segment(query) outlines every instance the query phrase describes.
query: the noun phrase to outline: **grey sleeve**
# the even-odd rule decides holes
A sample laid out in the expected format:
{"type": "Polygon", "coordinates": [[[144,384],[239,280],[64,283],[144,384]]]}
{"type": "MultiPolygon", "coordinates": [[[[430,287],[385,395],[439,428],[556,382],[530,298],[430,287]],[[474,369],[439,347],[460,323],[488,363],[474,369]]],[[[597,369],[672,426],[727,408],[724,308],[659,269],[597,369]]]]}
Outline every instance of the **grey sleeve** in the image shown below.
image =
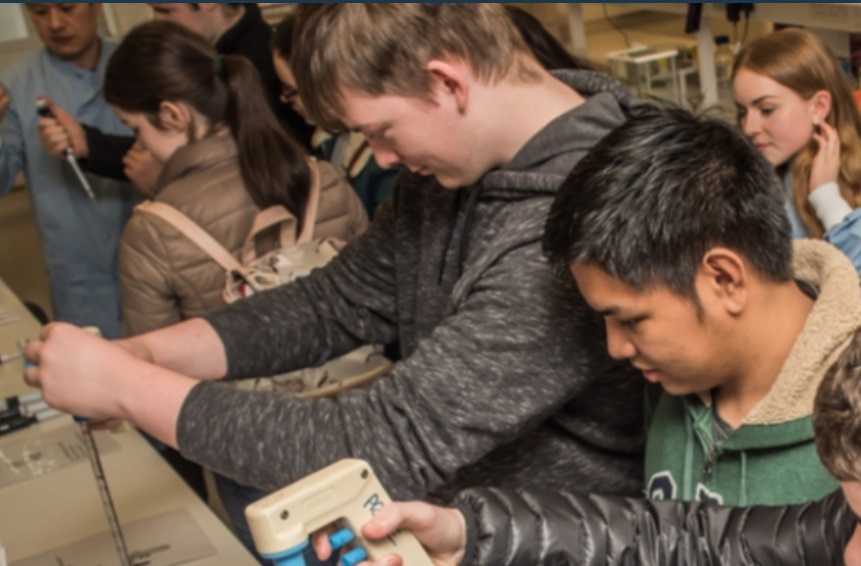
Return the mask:
{"type": "MultiPolygon", "coordinates": [[[[604,374],[587,360],[597,357],[570,345],[586,312],[572,296],[573,282],[550,269],[542,257],[537,240],[508,252],[487,269],[457,311],[438,325],[409,358],[395,365],[393,372],[365,389],[346,391],[332,399],[300,400],[285,394],[234,391],[225,383],[202,383],[194,387],[181,409],[177,432],[181,451],[188,457],[242,483],[269,490],[282,486],[342,458],[355,457],[367,460],[395,499],[420,498],[435,487],[452,483],[458,471],[536,427],[604,374]]],[[[597,353],[604,354],[600,339],[595,346],[597,353]]]]}
{"type": "Polygon", "coordinates": [[[591,566],[637,565],[642,566],[674,565],[685,566],[730,564],[739,565],[776,566],[790,564],[842,565],[844,548],[855,528],[856,521],[839,490],[821,501],[782,507],[727,508],[711,503],[643,500],[541,490],[520,491],[483,488],[463,492],[458,498],[458,507],[466,517],[470,550],[464,557],[463,566],[508,564],[541,564],[591,566]]]}
{"type": "Polygon", "coordinates": [[[390,343],[396,338],[395,269],[392,248],[394,211],[389,206],[382,216],[358,239],[350,244],[326,266],[297,281],[248,298],[208,314],[204,317],[214,328],[224,345],[228,363],[227,378],[265,377],[320,364],[367,343],[390,343]]]}

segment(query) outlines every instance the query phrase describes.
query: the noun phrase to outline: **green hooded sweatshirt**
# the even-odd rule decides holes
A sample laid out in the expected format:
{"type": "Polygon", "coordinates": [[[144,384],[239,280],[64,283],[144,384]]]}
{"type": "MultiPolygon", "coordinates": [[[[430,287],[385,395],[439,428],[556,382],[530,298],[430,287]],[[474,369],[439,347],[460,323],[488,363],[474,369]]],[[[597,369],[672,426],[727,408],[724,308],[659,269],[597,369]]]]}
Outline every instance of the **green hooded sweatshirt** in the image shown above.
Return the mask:
{"type": "Polygon", "coordinates": [[[811,417],[816,390],[825,374],[846,346],[861,321],[861,287],[852,264],[835,248],[821,241],[797,240],[794,244],[794,269],[796,279],[812,282],[820,291],[804,326],[770,391],[745,418],[741,425],[720,442],[714,442],[714,410],[697,395],[674,397],[662,392],[653,413],[646,448],[646,495],[651,499],[712,500],[731,506],[794,504],[819,499],[839,487],[820,463],[814,443],[811,417]]]}

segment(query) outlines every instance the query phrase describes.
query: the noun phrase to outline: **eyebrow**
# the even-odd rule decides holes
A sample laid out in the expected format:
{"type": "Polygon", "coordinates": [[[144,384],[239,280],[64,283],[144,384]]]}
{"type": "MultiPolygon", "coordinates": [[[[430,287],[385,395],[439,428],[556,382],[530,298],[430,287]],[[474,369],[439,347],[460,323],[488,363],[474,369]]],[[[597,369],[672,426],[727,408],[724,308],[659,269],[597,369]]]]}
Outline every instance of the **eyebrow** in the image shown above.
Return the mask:
{"type": "Polygon", "coordinates": [[[768,94],[760,97],[756,99],[752,102],[753,105],[757,105],[765,100],[769,98],[777,98],[775,97],[777,96],[768,94]]]}

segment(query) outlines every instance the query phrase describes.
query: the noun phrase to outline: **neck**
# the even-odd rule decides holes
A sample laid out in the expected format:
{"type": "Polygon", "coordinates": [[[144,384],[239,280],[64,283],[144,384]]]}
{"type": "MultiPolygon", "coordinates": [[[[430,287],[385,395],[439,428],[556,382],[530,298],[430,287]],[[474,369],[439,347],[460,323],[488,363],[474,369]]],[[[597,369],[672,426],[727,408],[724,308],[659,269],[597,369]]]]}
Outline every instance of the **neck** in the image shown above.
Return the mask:
{"type": "Polygon", "coordinates": [[[493,96],[485,97],[485,123],[498,124],[498,128],[489,133],[490,147],[496,147],[496,154],[494,166],[501,166],[510,161],[530,139],[557,117],[584,103],[585,99],[576,91],[557,79],[530,59],[524,63],[538,76],[538,80],[532,80],[528,82],[510,80],[502,84],[490,85],[482,88],[493,89],[493,96]],[[498,120],[499,116],[517,116],[517,120],[498,120]],[[506,95],[499,96],[501,89],[506,95]]]}
{"type": "Polygon", "coordinates": [[[764,286],[755,299],[755,308],[750,309],[742,323],[746,325],[748,331],[735,333],[735,337],[728,343],[738,346],[732,350],[736,365],[735,377],[715,390],[715,400],[718,412],[722,419],[735,428],[741,425],[747,415],[767,396],[778,377],[806,322],[814,302],[798,288],[793,280],[787,283],[764,286]]]}
{"type": "Polygon", "coordinates": [[[73,58],[65,60],[70,64],[85,70],[90,71],[94,70],[98,64],[101,52],[101,40],[97,39],[93,44],[84,51],[73,58]]]}

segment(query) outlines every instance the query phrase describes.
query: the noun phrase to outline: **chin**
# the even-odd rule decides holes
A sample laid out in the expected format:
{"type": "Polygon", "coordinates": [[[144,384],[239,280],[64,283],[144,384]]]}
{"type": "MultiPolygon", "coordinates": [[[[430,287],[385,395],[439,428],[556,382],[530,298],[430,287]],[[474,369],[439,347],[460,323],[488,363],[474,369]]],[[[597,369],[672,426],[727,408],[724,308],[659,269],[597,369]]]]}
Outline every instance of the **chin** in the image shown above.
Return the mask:
{"type": "MultiPolygon", "coordinates": [[[[437,174],[433,174],[436,181],[444,188],[451,190],[455,190],[465,186],[465,185],[458,180],[453,178],[449,177],[442,176],[437,174]]],[[[417,173],[420,175],[425,176],[429,176],[430,174],[417,173]]]]}
{"type": "Polygon", "coordinates": [[[662,380],[659,384],[666,393],[673,396],[685,396],[698,393],[689,386],[682,384],[670,382],[668,383],[662,380]]]}

